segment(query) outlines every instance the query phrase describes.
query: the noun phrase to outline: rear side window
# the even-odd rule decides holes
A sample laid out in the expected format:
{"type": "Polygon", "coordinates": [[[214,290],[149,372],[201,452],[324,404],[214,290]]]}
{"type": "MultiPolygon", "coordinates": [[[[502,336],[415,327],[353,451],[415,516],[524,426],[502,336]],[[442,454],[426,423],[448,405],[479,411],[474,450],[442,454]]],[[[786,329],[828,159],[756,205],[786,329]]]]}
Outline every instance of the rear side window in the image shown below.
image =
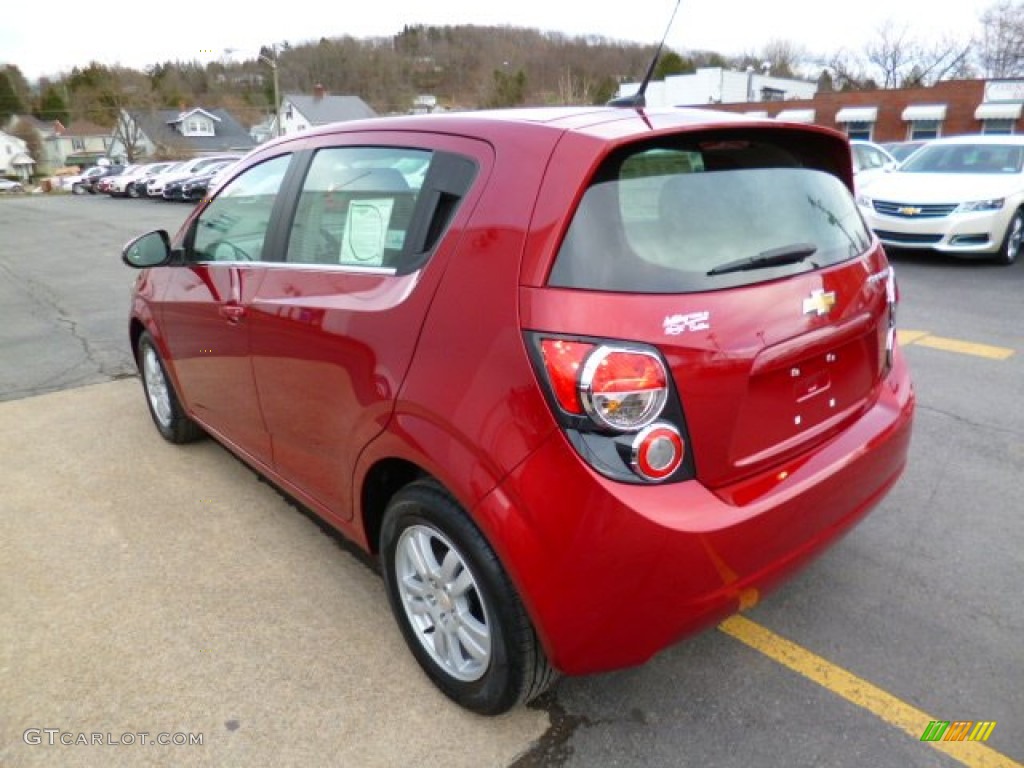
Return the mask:
{"type": "Polygon", "coordinates": [[[749,139],[721,141],[696,138],[669,145],[640,145],[610,157],[596,175],[580,203],[556,259],[548,284],[555,286],[619,292],[688,293],[754,283],[835,263],[863,254],[872,241],[847,188],[835,175],[815,167],[820,161],[804,163],[797,149],[749,139]],[[806,254],[806,258],[767,268],[734,269],[737,261],[789,253],[806,254]]]}
{"type": "Polygon", "coordinates": [[[397,266],[402,254],[406,252],[406,243],[420,191],[432,160],[432,152],[420,149],[368,147],[340,147],[321,150],[315,156],[304,181],[290,234],[286,259],[291,263],[337,265],[351,267],[392,268],[397,266]]]}

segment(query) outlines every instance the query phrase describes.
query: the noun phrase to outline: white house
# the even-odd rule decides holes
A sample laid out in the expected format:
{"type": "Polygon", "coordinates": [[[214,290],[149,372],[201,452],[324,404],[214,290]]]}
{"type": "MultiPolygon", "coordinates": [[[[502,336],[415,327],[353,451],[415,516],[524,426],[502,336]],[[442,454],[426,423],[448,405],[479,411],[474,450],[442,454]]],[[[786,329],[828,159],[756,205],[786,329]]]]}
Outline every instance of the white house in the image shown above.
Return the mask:
{"type": "Polygon", "coordinates": [[[317,85],[312,95],[291,93],[283,95],[280,112],[281,126],[280,135],[291,135],[313,127],[330,123],[375,117],[376,113],[358,96],[338,96],[327,94],[322,86],[317,85]]]}
{"type": "Polygon", "coordinates": [[[25,141],[0,130],[0,176],[15,176],[27,182],[31,175],[35,162],[27,152],[27,147],[25,141]]]}
{"type": "MultiPolygon", "coordinates": [[[[703,106],[717,104],[787,101],[797,99],[812,99],[817,91],[816,82],[777,77],[751,69],[744,72],[728,70],[718,67],[698,68],[694,74],[670,75],[662,81],[651,81],[645,93],[647,106],[654,108],[677,106],[703,106]]],[[[618,97],[634,95],[640,86],[639,82],[620,84],[618,97]]]]}

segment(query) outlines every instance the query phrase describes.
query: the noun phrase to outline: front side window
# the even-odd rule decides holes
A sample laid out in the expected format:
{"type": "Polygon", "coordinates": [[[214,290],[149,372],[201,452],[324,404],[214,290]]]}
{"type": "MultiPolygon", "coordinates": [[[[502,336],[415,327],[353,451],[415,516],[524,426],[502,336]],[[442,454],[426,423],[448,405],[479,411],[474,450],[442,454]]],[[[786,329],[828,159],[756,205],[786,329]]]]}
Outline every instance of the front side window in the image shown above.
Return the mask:
{"type": "Polygon", "coordinates": [[[686,293],[748,284],[842,261],[864,253],[872,241],[846,186],[832,173],[805,166],[798,155],[781,147],[755,141],[712,141],[677,147],[640,150],[620,160],[609,160],[589,187],[575,214],[555,262],[548,284],[563,287],[639,293],[686,293]],[[774,266],[763,269],[735,268],[741,262],[768,257],[774,266]]]}
{"type": "Polygon", "coordinates": [[[195,222],[190,246],[186,247],[187,260],[192,261],[258,261],[263,259],[263,247],[277,195],[290,161],[291,155],[282,155],[248,169],[225,186],[201,213],[195,222]]]}
{"type": "Polygon", "coordinates": [[[889,162],[889,158],[883,153],[874,147],[865,145],[856,144],[852,146],[855,167],[857,171],[884,168],[889,162]]]}
{"type": "Polygon", "coordinates": [[[304,182],[288,243],[287,262],[374,268],[392,268],[398,266],[406,247],[406,240],[416,203],[433,155],[430,151],[404,148],[360,147],[325,148],[316,154],[304,182]]]}

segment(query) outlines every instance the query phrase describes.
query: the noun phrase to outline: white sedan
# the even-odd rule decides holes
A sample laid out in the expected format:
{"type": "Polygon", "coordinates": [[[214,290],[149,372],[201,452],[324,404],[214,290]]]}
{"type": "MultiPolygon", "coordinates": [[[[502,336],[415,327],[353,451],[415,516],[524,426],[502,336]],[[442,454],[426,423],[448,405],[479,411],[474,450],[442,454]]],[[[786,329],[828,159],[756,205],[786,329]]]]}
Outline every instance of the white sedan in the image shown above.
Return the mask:
{"type": "Polygon", "coordinates": [[[857,194],[857,202],[867,223],[885,246],[929,249],[964,257],[990,257],[1005,265],[1013,263],[1020,254],[1024,237],[1024,135],[987,135],[936,139],[916,152],[899,169],[879,177],[857,194]]]}
{"type": "Polygon", "coordinates": [[[895,170],[899,164],[895,157],[879,144],[863,140],[851,140],[850,144],[853,163],[855,188],[858,190],[862,189],[881,175],[895,170]]]}

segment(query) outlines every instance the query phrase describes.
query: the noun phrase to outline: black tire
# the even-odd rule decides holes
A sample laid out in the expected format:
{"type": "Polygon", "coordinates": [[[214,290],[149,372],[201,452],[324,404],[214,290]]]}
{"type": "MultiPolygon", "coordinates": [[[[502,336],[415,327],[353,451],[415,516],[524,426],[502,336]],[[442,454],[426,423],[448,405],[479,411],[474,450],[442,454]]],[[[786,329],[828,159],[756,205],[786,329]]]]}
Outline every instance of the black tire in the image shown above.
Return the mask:
{"type": "Polygon", "coordinates": [[[1006,266],[1012,265],[1016,260],[1024,246],[1024,211],[1018,210],[1011,219],[996,258],[996,263],[1006,266]]]}
{"type": "Polygon", "coordinates": [[[128,197],[135,199],[139,198],[140,194],[138,189],[134,183],[128,185],[127,190],[128,197]]]}
{"type": "Polygon", "coordinates": [[[380,548],[385,584],[390,606],[407,644],[425,673],[444,694],[460,705],[481,715],[498,715],[545,692],[556,678],[518,595],[490,545],[455,500],[433,481],[417,481],[400,490],[388,505],[382,526],[380,548]],[[485,655],[478,644],[476,658],[470,649],[472,640],[486,636],[489,646],[485,655]],[[430,564],[422,556],[414,563],[413,551],[430,556],[430,564]],[[446,655],[458,657],[453,661],[437,658],[446,655]],[[416,613],[406,605],[420,607],[416,613]]]}
{"type": "Polygon", "coordinates": [[[155,426],[162,436],[170,443],[181,444],[192,442],[203,436],[203,430],[185,414],[153,339],[148,332],[143,332],[138,341],[137,354],[138,364],[148,407],[155,426]]]}
{"type": "Polygon", "coordinates": [[[82,195],[86,193],[85,188],[79,183],[73,183],[71,192],[76,195],[82,195]]]}

